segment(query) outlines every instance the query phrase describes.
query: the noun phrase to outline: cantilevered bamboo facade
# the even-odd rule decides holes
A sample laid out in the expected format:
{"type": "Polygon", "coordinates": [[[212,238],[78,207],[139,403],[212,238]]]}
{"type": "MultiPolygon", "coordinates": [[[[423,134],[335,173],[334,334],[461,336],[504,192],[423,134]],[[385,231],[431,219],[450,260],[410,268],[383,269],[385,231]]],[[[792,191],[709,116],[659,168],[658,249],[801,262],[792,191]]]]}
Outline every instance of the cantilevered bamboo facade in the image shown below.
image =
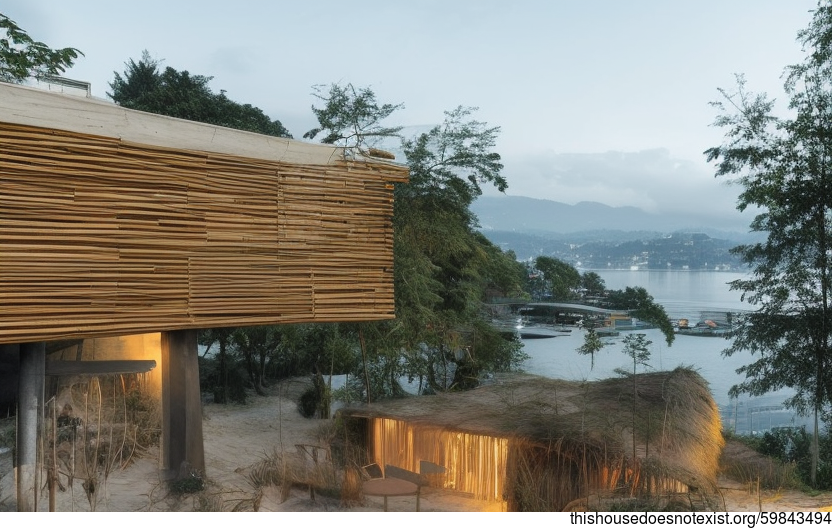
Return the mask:
{"type": "Polygon", "coordinates": [[[394,314],[392,275],[392,183],[407,181],[404,166],[372,159],[344,159],[342,149],[266,136],[127,110],[112,104],[0,83],[0,344],[202,328],[300,322],[353,321],[391,318],[394,314]]]}

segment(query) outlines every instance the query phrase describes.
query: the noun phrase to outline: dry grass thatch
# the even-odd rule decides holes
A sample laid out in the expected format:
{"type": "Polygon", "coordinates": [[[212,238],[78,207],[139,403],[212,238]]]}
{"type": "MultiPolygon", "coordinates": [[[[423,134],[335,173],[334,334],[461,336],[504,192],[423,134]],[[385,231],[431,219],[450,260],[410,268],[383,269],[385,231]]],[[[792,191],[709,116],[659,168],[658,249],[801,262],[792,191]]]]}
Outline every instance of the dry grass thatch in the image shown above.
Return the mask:
{"type": "Polygon", "coordinates": [[[756,488],[769,490],[790,489],[799,489],[803,486],[794,463],[785,462],[762,455],[750,447],[735,439],[728,438],[720,458],[720,473],[749,487],[749,491],[756,488]]]}
{"type": "Polygon", "coordinates": [[[394,313],[392,274],[392,183],[407,180],[407,168],[387,162],[344,158],[339,150],[130,111],[106,104],[0,85],[0,254],[0,343],[9,343],[132,334],[163,330],[301,322],[348,321],[392,318],[394,313]]]}
{"type": "Polygon", "coordinates": [[[493,481],[498,490],[488,489],[487,494],[501,494],[513,510],[559,510],[575,499],[598,493],[622,493],[631,497],[694,491],[707,496],[715,492],[719,457],[723,444],[719,412],[705,381],[691,369],[679,368],[670,372],[657,372],[592,382],[572,382],[525,375],[508,375],[494,384],[467,392],[382,402],[366,408],[346,411],[349,416],[370,418],[391,431],[397,427],[402,430],[386,439],[377,426],[373,448],[376,458],[386,457],[383,463],[415,467],[420,457],[449,467],[446,483],[463,481],[462,474],[455,474],[455,466],[464,462],[468,474],[475,462],[485,469],[476,479],[493,481]],[[471,462],[477,455],[456,450],[473,451],[487,449],[485,438],[505,438],[506,446],[487,447],[499,460],[500,470],[494,470],[494,461],[471,462]],[[410,445],[390,448],[379,445],[385,442],[404,442],[410,445]],[[395,460],[396,452],[404,452],[409,459],[395,460]],[[456,439],[468,434],[471,438],[461,445],[456,439]]]}

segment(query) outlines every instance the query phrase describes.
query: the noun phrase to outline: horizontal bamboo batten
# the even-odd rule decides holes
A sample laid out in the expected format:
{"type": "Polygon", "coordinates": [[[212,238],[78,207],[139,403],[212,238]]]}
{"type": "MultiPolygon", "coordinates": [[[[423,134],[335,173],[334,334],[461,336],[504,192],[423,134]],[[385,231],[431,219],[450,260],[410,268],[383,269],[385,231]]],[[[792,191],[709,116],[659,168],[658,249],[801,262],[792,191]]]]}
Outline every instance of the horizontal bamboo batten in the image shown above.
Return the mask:
{"type": "MultiPolygon", "coordinates": [[[[262,141],[279,146],[279,159],[259,159],[217,151],[134,142],[121,130],[118,137],[81,132],[92,127],[87,121],[70,130],[32,125],[41,120],[10,120],[0,100],[0,343],[97,337],[170,330],[284,323],[375,320],[393,318],[392,183],[406,181],[405,167],[367,159],[345,160],[329,151],[314,150],[303,164],[305,144],[214,128],[235,142],[262,141]]],[[[154,118],[176,131],[188,130],[189,123],[136,112],[127,116],[144,123],[139,139],[147,135],[154,118]]],[[[68,106],[90,104],[96,112],[130,112],[104,108],[104,104],[73,101],[68,106]]],[[[30,92],[8,91],[27,100],[40,97],[30,92]]],[[[51,94],[46,109],[58,105],[51,94]]]]}

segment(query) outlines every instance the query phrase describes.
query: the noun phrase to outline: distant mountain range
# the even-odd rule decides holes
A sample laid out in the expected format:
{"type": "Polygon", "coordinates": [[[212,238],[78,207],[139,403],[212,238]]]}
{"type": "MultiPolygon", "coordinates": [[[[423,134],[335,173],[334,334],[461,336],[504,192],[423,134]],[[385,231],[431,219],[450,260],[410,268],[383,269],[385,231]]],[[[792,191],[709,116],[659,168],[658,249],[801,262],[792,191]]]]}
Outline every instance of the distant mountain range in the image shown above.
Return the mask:
{"type": "Polygon", "coordinates": [[[727,223],[722,219],[705,215],[682,214],[664,215],[651,214],[635,207],[613,207],[595,202],[581,202],[574,205],[548,200],[517,196],[482,196],[473,203],[472,210],[477,216],[483,230],[515,231],[529,234],[554,233],[571,233],[611,231],[626,232],[651,232],[665,234],[679,231],[704,233],[710,236],[735,240],[748,239],[747,226],[737,221],[727,223]]]}
{"type": "Polygon", "coordinates": [[[553,256],[577,266],[587,268],[609,268],[733,270],[740,269],[744,265],[728,251],[736,245],[760,240],[762,235],[731,229],[721,229],[713,222],[708,226],[707,218],[681,215],[657,215],[648,213],[634,207],[612,207],[594,202],[583,202],[573,205],[547,200],[512,196],[486,197],[478,198],[471,208],[479,219],[482,232],[494,243],[504,250],[513,250],[519,260],[528,260],[540,255],[553,256]]]}

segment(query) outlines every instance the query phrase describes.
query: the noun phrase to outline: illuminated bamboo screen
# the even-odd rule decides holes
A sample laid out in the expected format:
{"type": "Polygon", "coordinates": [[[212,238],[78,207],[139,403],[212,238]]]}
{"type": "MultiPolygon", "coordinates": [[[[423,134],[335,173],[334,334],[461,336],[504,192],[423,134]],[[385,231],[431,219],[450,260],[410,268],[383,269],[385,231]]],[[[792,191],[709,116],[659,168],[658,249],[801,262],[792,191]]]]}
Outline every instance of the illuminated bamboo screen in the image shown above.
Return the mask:
{"type": "Polygon", "coordinates": [[[424,460],[446,467],[446,472],[443,476],[444,488],[472,494],[478,499],[502,501],[505,482],[508,439],[498,437],[451,431],[437,427],[413,425],[404,421],[384,418],[373,418],[372,423],[372,450],[375,462],[382,467],[389,464],[419,473],[419,461],[424,460]]]}
{"type": "MultiPolygon", "coordinates": [[[[130,334],[164,330],[301,322],[352,321],[392,318],[394,314],[392,275],[392,182],[406,180],[407,170],[400,165],[335,159],[326,164],[303,164],[135,143],[112,137],[0,122],[0,343],[130,334]]],[[[137,113],[133,119],[151,122],[159,117],[137,113]]],[[[217,135],[234,133],[217,128],[217,135]]],[[[0,121],[10,117],[3,108],[0,121]]]]}

